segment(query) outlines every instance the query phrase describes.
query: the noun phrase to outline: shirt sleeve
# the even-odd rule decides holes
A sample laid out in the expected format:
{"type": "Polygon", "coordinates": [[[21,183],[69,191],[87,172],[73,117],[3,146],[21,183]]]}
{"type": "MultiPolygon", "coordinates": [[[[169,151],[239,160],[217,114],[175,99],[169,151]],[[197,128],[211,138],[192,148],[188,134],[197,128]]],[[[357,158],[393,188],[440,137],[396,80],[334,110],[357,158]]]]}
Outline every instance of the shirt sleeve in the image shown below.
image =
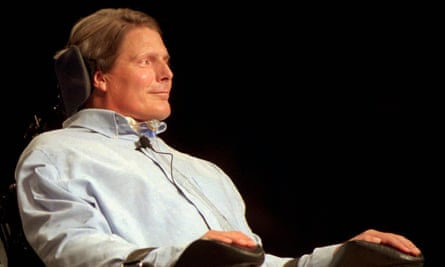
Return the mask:
{"type": "Polygon", "coordinates": [[[337,245],[332,245],[321,247],[315,248],[312,252],[311,254],[305,254],[301,256],[298,262],[298,267],[328,267],[333,258],[335,251],[339,245],[340,244],[335,244],[337,245]]]}
{"type": "MultiPolygon", "coordinates": [[[[112,233],[110,227],[93,200],[81,198],[64,188],[63,179],[54,165],[44,152],[36,150],[30,153],[25,152],[19,161],[16,173],[17,190],[20,216],[22,217],[23,227],[28,242],[47,266],[68,266],[72,267],[81,266],[107,267],[120,266],[130,253],[140,247],[112,233]]],[[[182,246],[175,246],[158,248],[153,251],[143,260],[155,266],[171,266],[181,254],[187,245],[182,246]]]]}

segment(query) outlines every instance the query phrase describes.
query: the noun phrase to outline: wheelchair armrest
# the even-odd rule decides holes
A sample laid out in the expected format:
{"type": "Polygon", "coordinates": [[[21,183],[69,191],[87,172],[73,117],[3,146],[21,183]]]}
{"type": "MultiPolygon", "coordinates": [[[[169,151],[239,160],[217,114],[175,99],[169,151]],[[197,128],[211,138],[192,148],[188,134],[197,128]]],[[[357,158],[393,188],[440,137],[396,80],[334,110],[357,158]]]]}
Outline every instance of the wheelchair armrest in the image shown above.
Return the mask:
{"type": "Polygon", "coordinates": [[[417,256],[410,255],[390,246],[364,241],[359,241],[355,240],[346,242],[336,253],[329,267],[408,267],[422,267],[424,263],[424,259],[423,255],[417,256]]]}
{"type": "Polygon", "coordinates": [[[265,254],[263,248],[259,246],[252,248],[247,248],[229,244],[213,240],[199,239],[190,244],[184,251],[175,266],[176,267],[187,267],[191,266],[196,267],[210,267],[208,266],[217,267],[250,267],[259,266],[264,262],[265,254]]]}

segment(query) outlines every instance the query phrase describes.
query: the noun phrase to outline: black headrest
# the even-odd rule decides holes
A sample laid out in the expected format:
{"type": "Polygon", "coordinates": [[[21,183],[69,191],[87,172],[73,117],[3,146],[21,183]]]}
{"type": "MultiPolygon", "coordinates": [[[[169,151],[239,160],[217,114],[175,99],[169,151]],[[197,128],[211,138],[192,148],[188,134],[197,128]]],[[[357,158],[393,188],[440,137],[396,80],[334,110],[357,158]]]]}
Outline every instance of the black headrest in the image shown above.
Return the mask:
{"type": "Polygon", "coordinates": [[[55,69],[62,105],[66,116],[68,117],[75,113],[78,109],[88,98],[91,92],[91,84],[90,73],[86,64],[77,46],[72,46],[55,58],[55,69]]]}

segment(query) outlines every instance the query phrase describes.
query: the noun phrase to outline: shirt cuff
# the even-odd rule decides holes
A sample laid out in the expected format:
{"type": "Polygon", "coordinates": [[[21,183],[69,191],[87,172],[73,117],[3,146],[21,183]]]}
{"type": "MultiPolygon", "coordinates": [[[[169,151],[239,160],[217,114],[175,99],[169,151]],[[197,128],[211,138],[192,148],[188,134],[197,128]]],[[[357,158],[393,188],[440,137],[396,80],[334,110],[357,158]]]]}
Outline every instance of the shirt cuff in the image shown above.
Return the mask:
{"type": "Polygon", "coordinates": [[[328,267],[333,258],[334,254],[336,250],[340,245],[341,244],[334,244],[336,245],[332,245],[315,248],[312,253],[313,254],[306,254],[300,257],[298,264],[298,267],[328,267]]]}

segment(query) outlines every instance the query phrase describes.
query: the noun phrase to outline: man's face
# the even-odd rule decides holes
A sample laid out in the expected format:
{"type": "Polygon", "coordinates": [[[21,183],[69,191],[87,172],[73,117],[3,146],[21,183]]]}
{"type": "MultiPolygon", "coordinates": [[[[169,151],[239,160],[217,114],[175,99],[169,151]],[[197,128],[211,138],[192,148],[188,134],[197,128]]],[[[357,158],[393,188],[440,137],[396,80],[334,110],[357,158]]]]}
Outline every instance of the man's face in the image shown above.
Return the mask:
{"type": "Polygon", "coordinates": [[[101,79],[95,78],[95,87],[100,88],[104,95],[104,108],[110,109],[122,114],[133,118],[138,121],[145,121],[154,119],[163,120],[169,116],[171,112],[169,101],[169,96],[172,85],[173,74],[169,66],[169,55],[167,50],[159,33],[146,27],[140,27],[130,30],[124,38],[122,45],[119,49],[116,61],[112,69],[108,72],[103,74],[101,79]]]}

